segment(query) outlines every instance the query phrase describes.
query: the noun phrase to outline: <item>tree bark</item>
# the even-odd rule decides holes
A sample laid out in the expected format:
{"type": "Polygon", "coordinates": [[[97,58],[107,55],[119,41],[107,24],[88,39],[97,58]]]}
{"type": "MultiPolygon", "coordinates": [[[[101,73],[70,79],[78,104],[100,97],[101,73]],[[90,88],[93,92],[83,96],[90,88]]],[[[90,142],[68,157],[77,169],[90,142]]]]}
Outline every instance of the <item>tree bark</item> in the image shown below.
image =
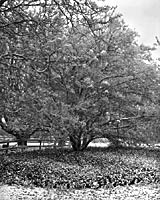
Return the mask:
{"type": "Polygon", "coordinates": [[[73,150],[76,151],[81,151],[81,138],[76,138],[71,135],[70,137],[69,135],[71,145],[73,150]]]}
{"type": "Polygon", "coordinates": [[[94,139],[90,136],[88,139],[88,137],[84,137],[83,140],[82,146],[82,150],[84,150],[88,147],[89,143],[94,139]]]}
{"type": "Polygon", "coordinates": [[[82,151],[86,149],[88,145],[92,140],[92,138],[91,137],[87,138],[89,137],[82,137],[84,138],[79,137],[75,137],[71,135],[70,138],[70,142],[73,150],[76,151],[82,151]]]}

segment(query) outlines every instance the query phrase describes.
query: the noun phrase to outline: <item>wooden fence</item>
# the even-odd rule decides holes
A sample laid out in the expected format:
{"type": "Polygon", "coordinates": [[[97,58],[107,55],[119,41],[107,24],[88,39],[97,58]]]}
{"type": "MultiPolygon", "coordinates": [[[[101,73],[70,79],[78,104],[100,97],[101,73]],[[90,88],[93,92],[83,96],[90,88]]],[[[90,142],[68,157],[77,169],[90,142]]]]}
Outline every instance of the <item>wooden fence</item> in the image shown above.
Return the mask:
{"type": "Polygon", "coordinates": [[[49,148],[56,148],[54,149],[61,147],[70,147],[69,142],[70,141],[66,141],[64,145],[64,143],[62,144],[57,143],[57,141],[55,140],[34,139],[31,139],[27,140],[27,145],[18,145],[19,140],[8,140],[0,141],[0,152],[4,152],[8,153],[14,151],[19,151],[17,150],[23,151],[27,150],[40,149],[38,150],[49,148]]]}

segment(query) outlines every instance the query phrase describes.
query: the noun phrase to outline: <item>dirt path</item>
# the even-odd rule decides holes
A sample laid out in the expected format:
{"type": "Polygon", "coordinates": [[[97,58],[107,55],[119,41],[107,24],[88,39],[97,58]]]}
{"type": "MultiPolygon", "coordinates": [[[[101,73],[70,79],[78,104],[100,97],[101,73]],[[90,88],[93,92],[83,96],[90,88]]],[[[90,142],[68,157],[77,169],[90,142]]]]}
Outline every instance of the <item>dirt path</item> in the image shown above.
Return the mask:
{"type": "Polygon", "coordinates": [[[2,185],[4,186],[0,186],[0,200],[34,200],[47,199],[49,198],[48,193],[48,191],[44,189],[40,188],[29,188],[18,186],[14,186],[2,185]]]}
{"type": "Polygon", "coordinates": [[[66,191],[48,190],[40,188],[30,188],[18,186],[12,186],[2,185],[4,186],[0,186],[0,200],[65,200],[86,200],[84,199],[91,200],[143,200],[160,200],[160,185],[139,186],[125,187],[117,187],[111,190],[103,190],[105,189],[97,190],[90,189],[84,190],[74,190],[66,191]]]}

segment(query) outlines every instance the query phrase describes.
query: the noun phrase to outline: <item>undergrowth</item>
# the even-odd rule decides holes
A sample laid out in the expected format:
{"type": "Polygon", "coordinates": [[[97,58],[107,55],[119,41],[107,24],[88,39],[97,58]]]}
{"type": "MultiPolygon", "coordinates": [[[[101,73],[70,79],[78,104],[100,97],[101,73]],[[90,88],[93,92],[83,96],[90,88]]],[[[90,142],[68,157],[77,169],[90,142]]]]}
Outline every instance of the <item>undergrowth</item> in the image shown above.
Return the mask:
{"type": "Polygon", "coordinates": [[[38,187],[49,188],[72,189],[95,188],[107,188],[121,186],[140,184],[160,183],[160,151],[158,150],[137,149],[125,148],[89,148],[85,151],[81,152],[75,152],[65,149],[60,149],[56,151],[52,149],[34,151],[14,154],[2,155],[0,159],[0,179],[1,183],[11,185],[15,184],[24,186],[31,185],[38,187]]]}

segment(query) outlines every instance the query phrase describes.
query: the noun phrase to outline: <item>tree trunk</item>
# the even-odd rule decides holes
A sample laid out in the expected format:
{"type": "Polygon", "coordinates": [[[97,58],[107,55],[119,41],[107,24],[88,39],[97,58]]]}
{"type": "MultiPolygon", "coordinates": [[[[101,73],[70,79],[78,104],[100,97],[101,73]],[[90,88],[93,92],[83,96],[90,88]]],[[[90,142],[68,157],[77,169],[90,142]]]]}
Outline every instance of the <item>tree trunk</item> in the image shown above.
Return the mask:
{"type": "Polygon", "coordinates": [[[123,146],[122,145],[122,143],[117,139],[112,139],[110,140],[112,145],[112,146],[117,147],[123,146]]]}
{"type": "Polygon", "coordinates": [[[83,137],[84,138],[78,137],[70,136],[70,142],[73,150],[76,151],[82,151],[86,149],[88,145],[92,140],[91,138],[83,137]],[[82,138],[82,142],[81,140],[82,138]]]}
{"type": "Polygon", "coordinates": [[[76,138],[72,136],[69,136],[71,145],[73,150],[76,151],[81,151],[81,138],[76,138]]]}
{"type": "Polygon", "coordinates": [[[88,147],[89,143],[94,139],[90,137],[90,136],[88,137],[83,137],[82,150],[84,150],[88,147]]]}
{"type": "Polygon", "coordinates": [[[66,139],[62,138],[58,140],[58,146],[60,147],[64,147],[65,145],[65,140],[66,139]]]}
{"type": "Polygon", "coordinates": [[[30,138],[29,135],[25,135],[25,133],[21,132],[17,132],[15,136],[18,142],[17,141],[19,147],[20,146],[27,146],[27,140],[30,138]]]}
{"type": "Polygon", "coordinates": [[[18,146],[27,146],[27,140],[19,140],[18,142],[18,146]]]}

